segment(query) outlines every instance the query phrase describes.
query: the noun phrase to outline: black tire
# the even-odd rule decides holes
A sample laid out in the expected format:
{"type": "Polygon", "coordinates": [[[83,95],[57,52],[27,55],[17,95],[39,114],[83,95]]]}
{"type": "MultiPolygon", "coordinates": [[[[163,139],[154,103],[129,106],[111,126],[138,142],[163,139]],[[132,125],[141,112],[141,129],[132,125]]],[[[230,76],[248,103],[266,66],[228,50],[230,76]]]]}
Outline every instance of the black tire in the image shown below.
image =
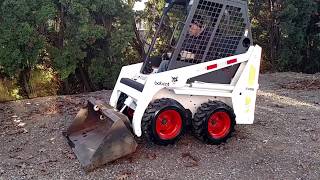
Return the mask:
{"type": "Polygon", "coordinates": [[[219,101],[210,101],[207,103],[205,103],[200,106],[197,111],[192,122],[192,125],[193,133],[195,137],[208,144],[213,144],[217,145],[226,142],[227,139],[231,137],[235,129],[235,123],[236,125],[235,117],[236,117],[233,111],[233,109],[224,103],[219,101]],[[225,123],[228,130],[226,130],[226,128],[223,129],[224,133],[222,136],[217,137],[213,137],[212,133],[209,132],[208,126],[211,126],[211,124],[209,125],[209,120],[213,117],[211,116],[217,115],[217,113],[223,114],[228,116],[229,118],[230,119],[226,118],[225,123]]]}
{"type": "MultiPolygon", "coordinates": [[[[121,111],[122,107],[123,108],[125,100],[129,97],[124,93],[121,93],[118,99],[116,108],[117,108],[118,111],[121,111]]],[[[123,114],[127,116],[130,121],[132,120],[133,116],[134,110],[130,109],[132,108],[126,107],[123,112],[123,114]]]]}
{"type": "MultiPolygon", "coordinates": [[[[173,99],[163,98],[164,99],[160,99],[153,101],[155,102],[150,103],[145,112],[142,119],[141,126],[143,134],[143,136],[147,141],[152,142],[159,145],[166,145],[173,144],[180,139],[183,134],[184,134],[186,126],[186,111],[182,105],[173,99]],[[170,111],[180,115],[181,120],[181,127],[179,131],[180,131],[177,135],[170,139],[163,139],[157,132],[156,122],[159,116],[164,113],[170,111]]],[[[162,120],[166,121],[165,119],[162,120]]]]}

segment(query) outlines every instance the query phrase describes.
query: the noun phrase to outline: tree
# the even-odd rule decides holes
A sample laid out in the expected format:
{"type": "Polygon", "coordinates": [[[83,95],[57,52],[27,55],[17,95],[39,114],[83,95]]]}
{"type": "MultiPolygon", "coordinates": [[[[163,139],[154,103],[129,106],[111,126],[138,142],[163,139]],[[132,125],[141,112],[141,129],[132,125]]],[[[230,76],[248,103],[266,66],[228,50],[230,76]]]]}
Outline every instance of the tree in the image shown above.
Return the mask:
{"type": "Polygon", "coordinates": [[[41,58],[45,46],[46,40],[45,36],[48,20],[53,18],[55,14],[55,9],[53,3],[49,0],[38,1],[36,0],[0,0],[1,7],[0,12],[1,17],[0,20],[1,25],[0,28],[0,66],[4,74],[11,77],[18,77],[25,94],[29,96],[30,92],[29,81],[31,71],[41,58]]]}
{"type": "Polygon", "coordinates": [[[283,9],[279,16],[280,22],[279,26],[280,26],[281,35],[280,40],[280,58],[278,61],[278,63],[282,69],[279,70],[289,70],[305,72],[305,68],[310,65],[305,62],[306,58],[306,53],[309,49],[307,37],[308,37],[307,31],[310,24],[311,17],[315,10],[315,5],[313,0],[286,0],[284,2],[283,9]]]}
{"type": "Polygon", "coordinates": [[[58,26],[55,37],[60,37],[52,40],[51,53],[54,60],[55,67],[60,74],[61,78],[67,82],[69,77],[75,74],[84,86],[84,91],[90,91],[97,87],[98,89],[105,88],[110,88],[114,82],[119,70],[118,66],[111,67],[114,64],[120,64],[124,62],[123,55],[129,43],[133,38],[133,32],[132,25],[134,21],[132,11],[122,0],[95,0],[91,1],[87,0],[60,0],[55,2],[58,10],[59,8],[59,15],[55,22],[58,26]]]}
{"type": "Polygon", "coordinates": [[[320,0],[315,0],[316,6],[316,11],[311,15],[311,19],[308,26],[307,31],[307,49],[305,53],[305,59],[304,64],[305,62],[306,66],[304,69],[305,72],[313,73],[320,72],[320,22],[320,0]]]}
{"type": "Polygon", "coordinates": [[[253,37],[256,43],[262,46],[264,50],[263,53],[264,60],[273,70],[288,71],[294,71],[312,73],[320,71],[319,62],[318,58],[314,58],[319,55],[318,44],[318,36],[319,28],[316,24],[318,20],[319,16],[317,12],[317,8],[319,9],[319,0],[286,0],[282,1],[278,0],[250,0],[249,3],[250,11],[252,18],[253,37]]]}

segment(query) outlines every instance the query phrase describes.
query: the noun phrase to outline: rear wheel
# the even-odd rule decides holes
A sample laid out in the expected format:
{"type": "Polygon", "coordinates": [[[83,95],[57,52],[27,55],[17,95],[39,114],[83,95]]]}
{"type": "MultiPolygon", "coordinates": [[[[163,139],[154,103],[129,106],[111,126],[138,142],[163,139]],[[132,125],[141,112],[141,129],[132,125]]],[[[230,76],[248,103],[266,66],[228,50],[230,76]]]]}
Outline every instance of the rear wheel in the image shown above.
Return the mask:
{"type": "Polygon", "coordinates": [[[143,132],[143,136],[149,141],[153,142],[160,145],[165,145],[172,144],[179,140],[181,136],[184,132],[186,124],[185,122],[186,118],[185,116],[186,112],[182,105],[173,99],[163,98],[164,99],[159,99],[149,104],[148,108],[146,110],[142,119],[142,124],[141,124],[143,132]]]}
{"type": "Polygon", "coordinates": [[[202,104],[198,109],[196,113],[192,122],[193,131],[195,136],[199,139],[209,144],[220,144],[224,142],[229,138],[230,138],[234,130],[235,124],[236,124],[235,119],[235,115],[231,107],[222,102],[216,101],[212,101],[202,104]]]}

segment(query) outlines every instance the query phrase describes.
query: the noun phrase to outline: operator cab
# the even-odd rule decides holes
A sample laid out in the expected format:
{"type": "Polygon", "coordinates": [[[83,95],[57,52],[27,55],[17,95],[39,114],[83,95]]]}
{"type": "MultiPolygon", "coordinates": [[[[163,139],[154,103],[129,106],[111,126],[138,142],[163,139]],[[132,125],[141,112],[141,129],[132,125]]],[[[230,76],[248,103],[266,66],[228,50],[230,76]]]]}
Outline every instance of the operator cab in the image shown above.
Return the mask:
{"type": "MultiPolygon", "coordinates": [[[[159,73],[183,67],[223,58],[240,54],[245,53],[252,44],[252,38],[250,24],[248,16],[248,6],[247,1],[241,0],[227,0],[219,2],[212,0],[168,0],[158,27],[150,46],[141,71],[144,75],[153,72],[159,73]],[[161,48],[161,52],[155,52],[154,50],[159,48],[159,43],[165,44],[165,48],[161,48]],[[162,37],[163,31],[173,32],[168,36],[172,38],[162,37]],[[174,24],[174,28],[168,29],[170,23],[174,24]],[[159,38],[163,42],[158,43],[159,38]]],[[[203,82],[229,84],[234,76],[240,65],[235,65],[231,67],[206,74],[189,80],[190,82],[199,81],[203,82]]]]}

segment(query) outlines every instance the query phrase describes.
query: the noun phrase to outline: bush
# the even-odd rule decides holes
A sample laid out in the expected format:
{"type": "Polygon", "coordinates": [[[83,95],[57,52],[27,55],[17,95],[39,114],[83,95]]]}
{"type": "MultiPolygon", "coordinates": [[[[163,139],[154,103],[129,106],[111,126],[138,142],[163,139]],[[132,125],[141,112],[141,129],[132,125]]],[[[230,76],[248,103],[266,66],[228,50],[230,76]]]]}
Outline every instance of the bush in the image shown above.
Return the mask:
{"type": "Polygon", "coordinates": [[[57,95],[57,93],[60,87],[59,82],[60,81],[56,78],[57,76],[55,72],[54,72],[52,68],[48,68],[41,66],[38,65],[36,69],[31,72],[30,80],[30,84],[31,90],[30,98],[40,97],[57,95]]]}
{"type": "Polygon", "coordinates": [[[17,81],[15,79],[11,80],[12,79],[7,79],[3,78],[5,79],[0,79],[0,102],[12,101],[13,100],[22,99],[22,97],[18,94],[20,93],[20,89],[18,85],[17,86],[17,81]]]}

